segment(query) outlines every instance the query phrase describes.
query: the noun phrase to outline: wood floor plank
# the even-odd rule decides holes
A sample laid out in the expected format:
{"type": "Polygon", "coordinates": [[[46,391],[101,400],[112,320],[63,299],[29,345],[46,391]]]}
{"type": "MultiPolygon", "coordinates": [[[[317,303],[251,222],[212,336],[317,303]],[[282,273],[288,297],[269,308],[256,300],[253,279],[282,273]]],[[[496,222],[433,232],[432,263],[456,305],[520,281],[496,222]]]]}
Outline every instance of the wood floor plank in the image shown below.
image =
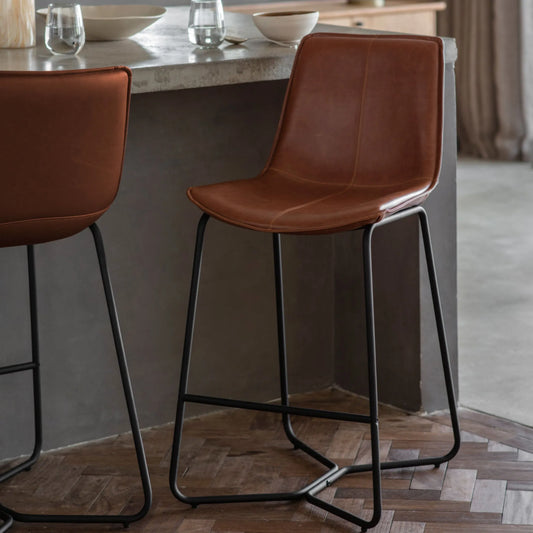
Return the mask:
{"type": "MultiPolygon", "coordinates": [[[[431,511],[401,510],[395,512],[395,518],[400,521],[410,521],[430,523],[459,523],[467,525],[474,524],[499,524],[501,527],[501,515],[498,513],[483,513],[455,512],[441,511],[443,512],[431,511]]],[[[469,531],[467,527],[464,531],[469,531]]]]}
{"type": "Polygon", "coordinates": [[[390,533],[425,533],[425,523],[408,522],[404,522],[394,521],[391,527],[390,533]]]}
{"type": "Polygon", "coordinates": [[[529,491],[516,491],[508,490],[506,494],[502,520],[502,524],[524,524],[533,525],[533,492],[529,491]]]}
{"type": "Polygon", "coordinates": [[[495,441],[489,441],[487,447],[489,452],[496,453],[503,452],[516,454],[519,452],[516,448],[505,445],[495,441]]]}
{"type": "Polygon", "coordinates": [[[446,473],[447,465],[442,463],[438,468],[431,466],[422,466],[416,468],[410,485],[410,488],[414,490],[436,490],[441,491],[446,473]]]}
{"type": "MultiPolygon", "coordinates": [[[[400,449],[395,448],[390,450],[388,455],[387,460],[392,461],[397,461],[415,459],[419,457],[420,451],[417,449],[402,448],[400,449]]],[[[407,468],[385,470],[382,474],[382,478],[399,479],[411,479],[414,473],[414,467],[405,467],[407,468]]]]}
{"type": "Polygon", "coordinates": [[[92,506],[99,497],[101,493],[110,481],[109,476],[90,476],[84,475],[79,478],[68,494],[68,501],[73,505],[79,507],[84,510],[84,512],[92,506]]]}
{"type": "Polygon", "coordinates": [[[139,479],[123,476],[125,477],[112,477],[107,485],[103,489],[89,509],[89,513],[100,514],[120,514],[128,504],[132,494],[132,487],[139,487],[139,479]]]}
{"type": "Polygon", "coordinates": [[[205,520],[189,519],[185,519],[177,530],[177,533],[210,533],[215,525],[215,520],[205,520]]]}
{"type": "Polygon", "coordinates": [[[217,520],[210,533],[228,533],[232,532],[255,533],[279,533],[283,531],[287,531],[306,533],[321,533],[323,525],[319,522],[299,522],[271,520],[250,520],[246,521],[240,520],[217,520]]]}
{"type": "MultiPolygon", "coordinates": [[[[344,510],[357,516],[361,516],[363,509],[364,500],[355,498],[351,499],[337,498],[337,496],[334,500],[334,504],[344,510]]],[[[325,521],[331,528],[335,528],[334,531],[343,531],[346,527],[346,522],[339,517],[331,513],[328,513],[325,521]]]]}
{"type": "MultiPolygon", "coordinates": [[[[394,511],[383,510],[382,514],[381,519],[377,526],[371,530],[375,533],[390,533],[390,531],[394,517],[394,511]]],[[[366,520],[370,520],[372,517],[372,511],[366,510],[362,512],[362,517],[366,520]]]]}
{"type": "Polygon", "coordinates": [[[326,453],[327,456],[333,459],[347,459],[352,463],[353,463],[358,452],[361,444],[363,432],[360,430],[356,430],[339,429],[336,432],[326,453]]]}
{"type": "MultiPolygon", "coordinates": [[[[360,445],[359,452],[356,459],[355,464],[369,464],[371,461],[371,444],[370,440],[363,440],[360,445]]],[[[385,461],[389,453],[391,447],[392,441],[390,440],[383,439],[379,441],[380,456],[380,460],[385,461]]]]}
{"type": "Polygon", "coordinates": [[[518,460],[521,461],[533,462],[533,453],[527,452],[523,450],[519,450],[518,453],[518,460]]]}
{"type": "Polygon", "coordinates": [[[445,477],[441,494],[441,500],[460,501],[470,502],[471,500],[475,483],[477,474],[477,470],[465,469],[456,469],[448,468],[445,477]]]}
{"type": "Polygon", "coordinates": [[[488,480],[478,479],[475,484],[470,510],[470,512],[495,512],[499,513],[503,512],[507,482],[500,480],[488,480]]]}
{"type": "Polygon", "coordinates": [[[527,481],[523,482],[517,481],[509,481],[507,484],[507,489],[510,490],[518,490],[533,491],[533,480],[531,481],[527,481]]]}

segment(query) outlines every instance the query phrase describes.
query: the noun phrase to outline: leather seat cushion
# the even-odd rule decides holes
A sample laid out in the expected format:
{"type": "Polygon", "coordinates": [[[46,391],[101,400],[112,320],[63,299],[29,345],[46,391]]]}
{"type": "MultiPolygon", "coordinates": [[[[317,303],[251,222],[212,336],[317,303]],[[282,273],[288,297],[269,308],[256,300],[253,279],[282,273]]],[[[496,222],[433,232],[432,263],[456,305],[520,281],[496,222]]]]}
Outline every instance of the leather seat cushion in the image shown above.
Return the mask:
{"type": "Polygon", "coordinates": [[[203,211],[220,220],[238,226],[264,232],[302,234],[330,233],[358,228],[377,221],[392,213],[413,205],[421,203],[427,195],[430,181],[426,176],[398,184],[386,186],[331,184],[320,182],[312,182],[271,169],[259,176],[251,179],[231,181],[189,188],[188,197],[203,211]]]}

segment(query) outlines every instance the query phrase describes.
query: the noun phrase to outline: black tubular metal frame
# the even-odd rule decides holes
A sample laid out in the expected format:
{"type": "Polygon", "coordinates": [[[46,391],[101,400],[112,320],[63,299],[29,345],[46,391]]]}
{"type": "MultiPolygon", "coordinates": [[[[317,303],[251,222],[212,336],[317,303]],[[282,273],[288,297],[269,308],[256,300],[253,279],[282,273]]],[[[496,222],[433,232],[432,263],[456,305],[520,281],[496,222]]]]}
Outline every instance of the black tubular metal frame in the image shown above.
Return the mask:
{"type": "Polygon", "coordinates": [[[201,504],[297,500],[302,498],[323,509],[359,526],[365,531],[377,525],[381,516],[381,470],[428,465],[438,466],[454,457],[460,448],[460,434],[453,383],[436,275],[427,214],[420,205],[394,214],[376,223],[361,228],[363,232],[363,251],[368,373],[370,413],[366,415],[293,407],[289,405],[283,295],[282,265],[279,233],[273,236],[281,401],[279,405],[188,394],[187,387],[202,257],[204,232],[210,215],[202,214],[198,225],[187,317],[170,472],[170,488],[177,499],[194,507],[201,504]],[[453,447],[443,456],[396,461],[380,462],[379,449],[378,404],[372,266],[372,238],[374,229],[412,215],[417,215],[421,229],[429,278],[454,439],[453,447]],[[325,466],[327,470],[322,476],[295,492],[203,496],[190,497],[181,492],[178,486],[178,470],[185,406],[186,402],[281,413],[285,434],[296,450],[301,450],[325,466]],[[341,467],[297,438],[292,429],[290,415],[307,416],[370,424],[372,463],[341,467]],[[317,494],[345,475],[353,473],[372,471],[373,485],[373,514],[371,520],[365,520],[318,498],[317,494]]]}
{"type": "MultiPolygon", "coordinates": [[[[4,523],[0,527],[0,533],[8,530],[14,521],[27,522],[81,523],[121,523],[125,526],[144,517],[150,509],[152,498],[152,492],[144,449],[126,360],[124,347],[111,283],[107,267],[103,240],[98,227],[94,222],[90,227],[97,254],[116,353],[134,444],[137,461],[141,478],[144,497],[144,504],[137,513],[128,515],[29,514],[16,511],[0,504],[0,518],[4,523]]],[[[34,425],[34,448],[30,457],[14,467],[0,474],[0,483],[15,476],[24,470],[29,470],[38,459],[42,448],[42,416],[41,403],[38,322],[34,249],[33,245],[27,245],[31,330],[32,362],[0,367],[0,375],[31,370],[33,375],[34,425]]]]}

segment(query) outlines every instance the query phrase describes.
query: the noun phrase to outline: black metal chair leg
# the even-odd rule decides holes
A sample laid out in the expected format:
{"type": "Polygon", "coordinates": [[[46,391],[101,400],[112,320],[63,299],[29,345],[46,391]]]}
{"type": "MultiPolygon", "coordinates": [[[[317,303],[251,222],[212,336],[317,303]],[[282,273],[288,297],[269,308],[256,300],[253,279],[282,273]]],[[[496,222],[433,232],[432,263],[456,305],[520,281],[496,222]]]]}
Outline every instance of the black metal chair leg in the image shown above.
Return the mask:
{"type": "Polygon", "coordinates": [[[451,372],[449,356],[442,310],[432,247],[430,233],[429,224],[427,214],[423,208],[420,208],[418,213],[422,234],[433,304],[435,316],[444,375],[448,402],[454,437],[454,444],[451,450],[444,456],[435,462],[435,466],[448,461],[454,457],[459,450],[461,441],[459,423],[454,390],[453,380],[451,372]]]}
{"type": "MultiPolygon", "coordinates": [[[[276,310],[279,366],[279,370],[281,401],[281,405],[289,405],[289,400],[287,370],[286,345],[285,326],[284,307],[283,286],[282,261],[280,235],[274,232],[273,237],[274,267],[275,275],[276,310]]],[[[286,436],[296,449],[300,447],[300,443],[295,435],[291,424],[290,415],[284,413],[282,416],[283,425],[286,436]]]]}
{"type": "Polygon", "coordinates": [[[128,415],[132,433],[138,466],[141,477],[144,499],[144,503],[142,507],[137,513],[126,516],[127,520],[123,523],[129,523],[143,518],[149,511],[152,501],[152,492],[145,452],[140,430],[126,358],[112,287],[106,263],[105,251],[101,234],[97,225],[93,223],[90,227],[97,252],[100,269],[113,336],[119,369],[127,407],[128,415]]]}
{"type": "Polygon", "coordinates": [[[38,327],[38,316],[37,297],[35,267],[34,246],[30,244],[27,248],[30,308],[31,337],[32,355],[32,360],[34,367],[32,371],[33,375],[34,420],[34,427],[35,443],[33,452],[29,460],[32,463],[25,469],[28,469],[39,457],[42,447],[42,414],[41,399],[40,366],[39,336],[38,327]]]}
{"type": "Polygon", "coordinates": [[[9,479],[24,470],[29,470],[34,463],[38,460],[42,449],[42,419],[40,377],[39,346],[37,314],[37,302],[34,251],[33,245],[28,245],[27,250],[30,314],[32,355],[32,359],[31,363],[0,368],[0,375],[10,373],[28,370],[32,370],[34,417],[34,444],[32,453],[27,459],[6,471],[0,474],[0,483],[9,479]]]}
{"type": "Polygon", "coordinates": [[[185,335],[178,395],[178,400],[174,433],[173,445],[171,455],[171,461],[169,481],[171,490],[175,497],[181,501],[196,506],[191,499],[180,491],[177,483],[179,460],[185,405],[185,395],[187,391],[189,368],[196,311],[203,250],[203,243],[206,225],[209,219],[209,215],[203,214],[198,223],[194,256],[192,276],[189,297],[185,335]]]}
{"type": "MultiPolygon", "coordinates": [[[[126,526],[130,523],[143,518],[151,508],[152,494],[145,453],[142,441],[125,354],[112,288],[107,268],[104,247],[100,231],[95,223],[90,226],[96,250],[112,329],[115,347],[128,413],[142,485],[144,497],[144,503],[142,507],[137,513],[129,515],[88,515],[34,514],[21,513],[0,505],[0,512],[3,516],[8,515],[17,521],[26,522],[86,523],[121,523],[126,526]]],[[[33,250],[29,250],[28,255],[30,267],[30,292],[32,319],[32,333],[34,356],[38,356],[37,329],[37,312],[35,292],[35,276],[31,272],[33,268],[33,250]]]]}
{"type": "Polygon", "coordinates": [[[368,374],[370,413],[371,448],[372,456],[373,496],[373,517],[362,527],[367,528],[373,527],[379,522],[381,515],[381,480],[378,415],[378,401],[376,355],[375,326],[373,287],[372,256],[371,243],[374,227],[373,225],[364,229],[363,244],[364,268],[365,304],[368,374]]]}

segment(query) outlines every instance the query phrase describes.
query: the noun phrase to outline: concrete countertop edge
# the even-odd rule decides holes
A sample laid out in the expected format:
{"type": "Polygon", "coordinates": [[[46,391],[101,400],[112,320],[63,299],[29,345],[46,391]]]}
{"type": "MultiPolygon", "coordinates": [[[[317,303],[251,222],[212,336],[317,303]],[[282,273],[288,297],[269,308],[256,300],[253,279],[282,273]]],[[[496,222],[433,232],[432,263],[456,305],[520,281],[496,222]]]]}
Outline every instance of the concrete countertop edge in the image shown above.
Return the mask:
{"type": "Polygon", "coordinates": [[[221,63],[213,63],[137,68],[132,69],[133,74],[132,93],[156,92],[228,85],[287,79],[291,72],[293,57],[285,57],[281,58],[257,58],[232,60],[221,63]]]}

